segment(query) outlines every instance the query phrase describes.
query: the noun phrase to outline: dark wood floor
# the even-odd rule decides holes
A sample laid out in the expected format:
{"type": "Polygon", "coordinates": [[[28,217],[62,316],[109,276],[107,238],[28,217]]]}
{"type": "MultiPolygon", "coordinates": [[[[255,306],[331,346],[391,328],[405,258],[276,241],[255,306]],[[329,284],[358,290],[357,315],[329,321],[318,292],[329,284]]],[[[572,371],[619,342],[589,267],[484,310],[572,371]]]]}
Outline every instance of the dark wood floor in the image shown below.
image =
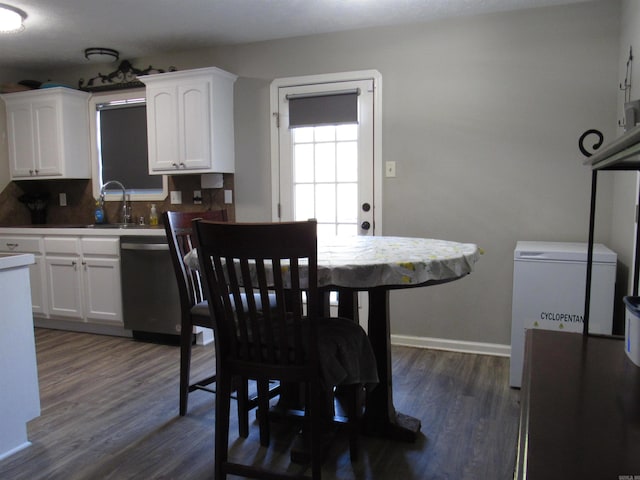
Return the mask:
{"type": "MultiPolygon", "coordinates": [[[[113,337],[38,329],[36,335],[42,415],[28,424],[32,446],[0,462],[0,479],[16,479],[213,479],[214,395],[204,392],[191,393],[188,416],[178,417],[178,348],[113,337]]],[[[323,478],[344,480],[511,479],[515,462],[519,391],[508,388],[508,359],[503,358],[400,347],[393,347],[394,398],[397,409],[422,420],[422,433],[414,445],[375,438],[362,437],[360,462],[352,465],[349,459],[347,438],[339,436],[332,444],[323,468],[323,478]]],[[[297,471],[300,467],[289,463],[288,449],[295,438],[295,431],[284,425],[274,425],[272,446],[268,450],[259,447],[257,427],[252,416],[251,434],[247,440],[237,440],[237,422],[232,418],[231,456],[297,471]]],[[[215,369],[211,347],[195,347],[195,372],[206,373],[215,369]]]]}

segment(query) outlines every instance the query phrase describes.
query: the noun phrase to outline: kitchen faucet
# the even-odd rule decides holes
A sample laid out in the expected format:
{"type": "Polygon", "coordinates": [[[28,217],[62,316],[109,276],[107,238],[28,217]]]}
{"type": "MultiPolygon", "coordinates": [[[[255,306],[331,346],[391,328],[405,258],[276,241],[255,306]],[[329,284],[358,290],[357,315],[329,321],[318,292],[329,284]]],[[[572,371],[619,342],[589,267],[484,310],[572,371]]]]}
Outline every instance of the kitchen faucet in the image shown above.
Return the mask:
{"type": "Polygon", "coordinates": [[[120,223],[125,224],[129,223],[130,217],[129,209],[127,205],[126,194],[126,190],[123,184],[116,180],[109,180],[103,184],[100,190],[100,194],[101,200],[104,200],[105,192],[107,185],[113,184],[119,187],[122,191],[123,196],[122,198],[121,221],[120,223]]]}

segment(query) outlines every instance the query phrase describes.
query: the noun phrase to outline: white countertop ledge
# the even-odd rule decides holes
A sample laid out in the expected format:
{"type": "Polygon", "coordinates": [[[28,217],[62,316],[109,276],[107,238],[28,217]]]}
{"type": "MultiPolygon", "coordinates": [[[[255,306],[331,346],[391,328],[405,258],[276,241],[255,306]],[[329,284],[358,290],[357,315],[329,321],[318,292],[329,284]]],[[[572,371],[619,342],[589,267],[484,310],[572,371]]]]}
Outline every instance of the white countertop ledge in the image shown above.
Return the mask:
{"type": "Polygon", "coordinates": [[[20,254],[0,253],[0,271],[15,268],[26,266],[35,263],[35,259],[33,254],[20,254]]]}
{"type": "Polygon", "coordinates": [[[63,226],[52,225],[53,226],[21,226],[9,227],[11,226],[0,227],[0,234],[23,235],[49,235],[62,236],[66,235],[75,236],[107,236],[112,237],[135,236],[166,236],[165,230],[163,226],[147,226],[142,228],[133,226],[124,228],[86,227],[63,226]]]}

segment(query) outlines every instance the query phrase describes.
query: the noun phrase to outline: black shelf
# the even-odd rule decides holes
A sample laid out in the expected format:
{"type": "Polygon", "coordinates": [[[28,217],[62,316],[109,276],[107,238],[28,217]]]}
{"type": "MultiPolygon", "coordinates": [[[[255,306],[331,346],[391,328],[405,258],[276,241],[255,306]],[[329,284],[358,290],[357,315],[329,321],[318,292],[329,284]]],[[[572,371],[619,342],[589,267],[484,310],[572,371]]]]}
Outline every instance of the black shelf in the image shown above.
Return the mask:
{"type": "MultiPolygon", "coordinates": [[[[587,263],[587,272],[585,300],[583,335],[589,336],[589,316],[592,278],[593,254],[597,185],[598,171],[640,171],[640,126],[639,124],[614,141],[604,146],[583,163],[590,166],[592,170],[592,178],[587,263]]],[[[633,295],[637,296],[640,280],[640,228],[636,228],[636,240],[634,264],[633,295]]],[[[640,194],[639,192],[638,204],[640,204],[640,194]]]]}

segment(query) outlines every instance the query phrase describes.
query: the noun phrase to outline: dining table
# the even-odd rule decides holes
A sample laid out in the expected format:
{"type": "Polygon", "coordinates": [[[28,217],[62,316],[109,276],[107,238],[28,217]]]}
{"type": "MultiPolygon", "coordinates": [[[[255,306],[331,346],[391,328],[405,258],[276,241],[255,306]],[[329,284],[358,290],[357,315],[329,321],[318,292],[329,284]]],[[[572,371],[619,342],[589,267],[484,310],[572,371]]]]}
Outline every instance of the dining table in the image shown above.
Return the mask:
{"type": "MultiPolygon", "coordinates": [[[[367,332],[375,357],[379,382],[373,389],[368,389],[362,425],[366,434],[410,442],[415,441],[421,426],[421,420],[397,411],[393,402],[393,388],[392,383],[390,294],[392,290],[423,287],[451,282],[463,278],[471,273],[480,257],[480,248],[475,244],[436,239],[392,236],[319,236],[317,245],[318,285],[325,293],[326,299],[332,291],[338,292],[338,315],[358,321],[358,293],[365,292],[368,296],[367,332]]],[[[198,268],[196,250],[185,256],[185,262],[194,268],[198,268]]]]}
{"type": "Polygon", "coordinates": [[[391,339],[390,290],[424,287],[450,282],[464,277],[471,273],[480,257],[480,248],[475,244],[436,239],[390,236],[335,236],[337,237],[318,237],[318,283],[321,288],[338,292],[338,316],[357,319],[357,292],[365,292],[368,296],[368,309],[367,330],[376,360],[379,384],[367,393],[366,405],[362,423],[365,433],[408,442],[415,441],[422,425],[420,420],[397,411],[393,402],[391,339]]]}

